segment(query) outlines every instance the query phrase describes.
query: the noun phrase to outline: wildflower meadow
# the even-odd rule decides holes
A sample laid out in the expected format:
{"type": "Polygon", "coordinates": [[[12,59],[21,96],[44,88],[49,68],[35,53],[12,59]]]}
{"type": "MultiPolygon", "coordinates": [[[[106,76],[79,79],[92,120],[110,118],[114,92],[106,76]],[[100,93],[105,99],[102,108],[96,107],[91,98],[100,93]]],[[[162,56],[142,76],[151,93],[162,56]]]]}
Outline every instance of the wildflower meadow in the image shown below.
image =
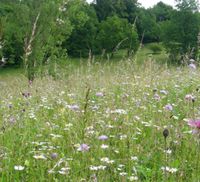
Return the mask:
{"type": "Polygon", "coordinates": [[[68,77],[60,70],[58,80],[48,76],[36,79],[32,84],[27,84],[27,78],[20,74],[14,77],[8,74],[0,76],[0,181],[4,182],[11,181],[84,181],[99,182],[104,181],[108,182],[119,181],[183,181],[192,182],[200,180],[199,166],[200,145],[199,141],[200,133],[200,83],[198,66],[194,68],[189,66],[169,68],[165,65],[159,65],[150,60],[141,66],[137,66],[132,60],[115,63],[94,63],[86,66],[82,65],[73,70],[68,77]]]}
{"type": "Polygon", "coordinates": [[[200,52],[200,0],[163,0],[159,2],[154,0],[0,0],[0,182],[130,182],[134,181],[143,182],[200,182],[200,52]]]}

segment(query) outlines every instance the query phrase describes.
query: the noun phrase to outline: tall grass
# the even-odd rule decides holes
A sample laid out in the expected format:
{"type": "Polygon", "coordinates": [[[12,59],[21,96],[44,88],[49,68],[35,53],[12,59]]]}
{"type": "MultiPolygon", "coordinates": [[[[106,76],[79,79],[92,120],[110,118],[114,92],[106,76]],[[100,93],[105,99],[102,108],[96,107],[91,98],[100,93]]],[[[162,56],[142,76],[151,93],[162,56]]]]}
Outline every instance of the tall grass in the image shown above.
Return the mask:
{"type": "Polygon", "coordinates": [[[199,152],[193,135],[187,123],[188,119],[199,116],[199,95],[198,88],[200,84],[199,75],[199,70],[192,70],[188,68],[168,68],[163,65],[156,64],[151,60],[140,67],[131,60],[113,63],[81,65],[66,75],[64,70],[60,71],[58,81],[49,77],[36,79],[32,86],[28,87],[26,78],[22,75],[0,77],[0,181],[118,181],[196,181],[200,179],[199,171],[195,168],[197,157],[199,152]],[[185,100],[186,93],[195,96],[195,107],[190,100],[185,100]],[[163,131],[166,127],[170,131],[166,142],[163,137],[163,131]]]}

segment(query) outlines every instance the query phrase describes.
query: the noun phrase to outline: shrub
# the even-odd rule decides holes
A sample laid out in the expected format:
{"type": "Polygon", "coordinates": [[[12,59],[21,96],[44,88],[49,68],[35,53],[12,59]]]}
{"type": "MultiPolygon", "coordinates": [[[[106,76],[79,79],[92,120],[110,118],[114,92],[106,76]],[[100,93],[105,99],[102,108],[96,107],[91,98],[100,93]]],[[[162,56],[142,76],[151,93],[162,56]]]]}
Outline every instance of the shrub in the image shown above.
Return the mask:
{"type": "Polygon", "coordinates": [[[152,54],[157,54],[161,52],[162,50],[162,49],[161,45],[157,44],[151,44],[149,47],[149,49],[154,53],[152,54]]]}

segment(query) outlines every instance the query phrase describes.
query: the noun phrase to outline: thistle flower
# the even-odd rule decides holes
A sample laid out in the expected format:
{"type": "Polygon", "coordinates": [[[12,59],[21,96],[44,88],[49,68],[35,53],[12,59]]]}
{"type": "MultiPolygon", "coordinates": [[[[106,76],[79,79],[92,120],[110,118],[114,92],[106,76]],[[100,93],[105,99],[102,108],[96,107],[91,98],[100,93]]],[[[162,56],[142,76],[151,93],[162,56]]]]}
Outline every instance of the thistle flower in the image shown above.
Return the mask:
{"type": "Polygon", "coordinates": [[[200,119],[198,120],[190,120],[188,123],[189,126],[193,128],[194,128],[193,133],[198,133],[200,130],[200,119]]]}

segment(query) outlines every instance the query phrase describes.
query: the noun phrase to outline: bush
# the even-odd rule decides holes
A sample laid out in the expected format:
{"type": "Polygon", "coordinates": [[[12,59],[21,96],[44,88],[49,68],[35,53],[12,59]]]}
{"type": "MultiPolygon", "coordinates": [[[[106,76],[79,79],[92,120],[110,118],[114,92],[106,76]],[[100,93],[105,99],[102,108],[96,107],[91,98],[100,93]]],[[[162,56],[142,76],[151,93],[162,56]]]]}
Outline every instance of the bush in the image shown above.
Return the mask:
{"type": "Polygon", "coordinates": [[[162,49],[161,45],[157,44],[151,44],[149,47],[149,49],[154,53],[152,54],[157,54],[161,52],[162,50],[162,49]]]}

